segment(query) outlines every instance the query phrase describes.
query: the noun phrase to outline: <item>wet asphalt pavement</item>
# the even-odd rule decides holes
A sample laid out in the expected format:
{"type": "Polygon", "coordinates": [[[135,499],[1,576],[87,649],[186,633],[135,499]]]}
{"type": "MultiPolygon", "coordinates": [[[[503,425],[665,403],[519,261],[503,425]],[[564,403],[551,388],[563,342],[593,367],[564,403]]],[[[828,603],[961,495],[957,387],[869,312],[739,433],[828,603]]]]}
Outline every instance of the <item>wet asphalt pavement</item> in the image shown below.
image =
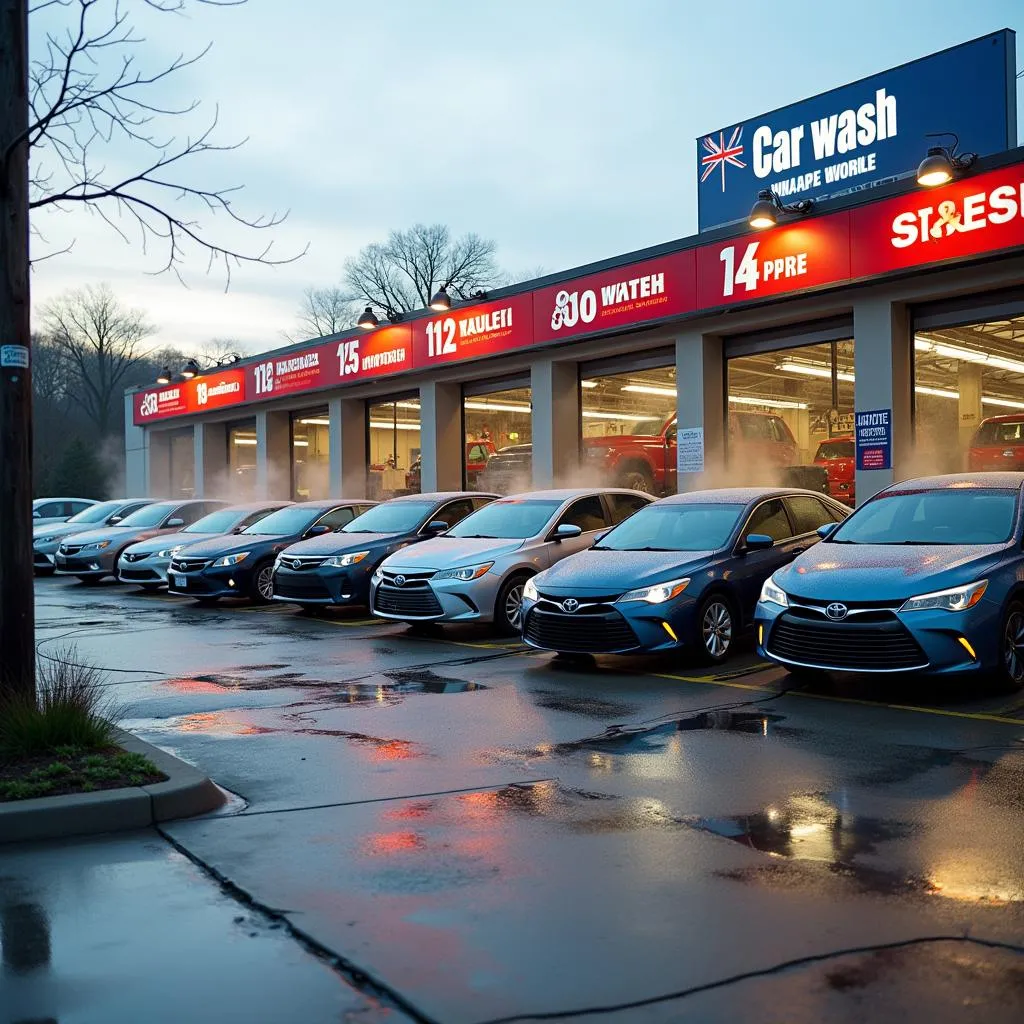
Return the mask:
{"type": "Polygon", "coordinates": [[[308,618],[284,606],[199,609],[177,598],[45,579],[36,586],[40,653],[47,657],[73,642],[80,658],[105,667],[128,729],[196,764],[238,798],[219,814],[124,837],[0,849],[0,910],[4,910],[0,1019],[73,1022],[419,1020],[461,1024],[534,1019],[626,1022],[1020,1021],[1024,1014],[1024,700],[873,683],[815,692],[786,690],[787,677],[743,653],[719,677],[676,663],[610,659],[568,667],[477,630],[422,636],[357,615],[308,618]]]}

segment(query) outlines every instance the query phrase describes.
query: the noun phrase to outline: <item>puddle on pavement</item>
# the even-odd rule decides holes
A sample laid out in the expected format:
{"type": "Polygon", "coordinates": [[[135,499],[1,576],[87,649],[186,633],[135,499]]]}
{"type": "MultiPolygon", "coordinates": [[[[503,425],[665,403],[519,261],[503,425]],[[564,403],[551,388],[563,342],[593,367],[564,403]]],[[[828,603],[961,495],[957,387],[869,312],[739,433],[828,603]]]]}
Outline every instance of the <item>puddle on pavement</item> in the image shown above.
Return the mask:
{"type": "Polygon", "coordinates": [[[616,702],[593,696],[539,689],[535,689],[531,691],[536,706],[550,710],[561,711],[593,718],[626,718],[639,712],[639,705],[616,702]]]}

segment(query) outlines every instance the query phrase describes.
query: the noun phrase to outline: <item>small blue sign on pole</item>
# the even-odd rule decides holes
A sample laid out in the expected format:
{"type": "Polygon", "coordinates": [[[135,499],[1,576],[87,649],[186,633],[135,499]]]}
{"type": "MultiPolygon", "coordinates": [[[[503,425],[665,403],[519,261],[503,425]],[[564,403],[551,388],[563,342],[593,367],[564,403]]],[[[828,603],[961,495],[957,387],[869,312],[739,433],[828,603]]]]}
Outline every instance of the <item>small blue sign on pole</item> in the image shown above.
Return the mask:
{"type": "Polygon", "coordinates": [[[855,413],[855,424],[856,468],[860,470],[887,470],[892,468],[892,415],[891,408],[855,413]]]}
{"type": "Polygon", "coordinates": [[[927,139],[927,133],[956,132],[961,150],[985,156],[1016,146],[1015,36],[1012,30],[1005,29],[697,138],[698,230],[745,221],[760,190],[772,190],[784,204],[807,199],[820,201],[914,174],[929,145],[952,145],[953,138],[927,139]]]}

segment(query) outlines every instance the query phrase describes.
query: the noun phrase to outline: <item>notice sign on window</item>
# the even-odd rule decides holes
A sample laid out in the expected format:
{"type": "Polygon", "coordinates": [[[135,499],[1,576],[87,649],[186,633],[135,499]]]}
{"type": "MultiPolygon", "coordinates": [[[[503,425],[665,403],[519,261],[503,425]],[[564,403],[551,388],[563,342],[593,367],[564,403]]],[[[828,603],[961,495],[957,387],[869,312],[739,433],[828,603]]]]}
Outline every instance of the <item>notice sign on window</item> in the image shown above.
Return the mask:
{"type": "Polygon", "coordinates": [[[857,412],[855,417],[856,465],[858,470],[889,470],[892,464],[892,442],[891,409],[863,412],[857,412]]]}
{"type": "Polygon", "coordinates": [[[688,473],[702,473],[705,467],[704,450],[704,431],[702,427],[696,428],[681,428],[677,430],[677,470],[679,474],[688,473]]]}

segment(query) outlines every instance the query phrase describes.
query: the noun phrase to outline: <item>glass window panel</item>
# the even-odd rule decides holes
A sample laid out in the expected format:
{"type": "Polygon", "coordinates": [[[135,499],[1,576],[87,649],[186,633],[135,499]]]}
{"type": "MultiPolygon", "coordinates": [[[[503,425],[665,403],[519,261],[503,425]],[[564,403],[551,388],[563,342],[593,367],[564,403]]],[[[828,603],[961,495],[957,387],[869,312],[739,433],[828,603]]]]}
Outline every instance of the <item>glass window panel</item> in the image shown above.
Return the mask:
{"type": "Polygon", "coordinates": [[[464,431],[464,478],[467,490],[497,491],[503,493],[527,490],[531,487],[532,465],[532,393],[529,387],[502,390],[482,395],[463,396],[464,431]]]}
{"type": "Polygon", "coordinates": [[[384,500],[405,494],[419,493],[421,489],[420,401],[417,396],[409,396],[368,404],[368,466],[367,497],[376,500],[384,500]]]}
{"type": "Polygon", "coordinates": [[[228,479],[225,497],[241,502],[249,500],[255,495],[257,448],[256,419],[251,418],[227,424],[228,466],[228,479]]]}
{"type": "Polygon", "coordinates": [[[324,499],[329,496],[329,414],[327,406],[291,413],[292,476],[292,498],[299,501],[324,499]]]}

